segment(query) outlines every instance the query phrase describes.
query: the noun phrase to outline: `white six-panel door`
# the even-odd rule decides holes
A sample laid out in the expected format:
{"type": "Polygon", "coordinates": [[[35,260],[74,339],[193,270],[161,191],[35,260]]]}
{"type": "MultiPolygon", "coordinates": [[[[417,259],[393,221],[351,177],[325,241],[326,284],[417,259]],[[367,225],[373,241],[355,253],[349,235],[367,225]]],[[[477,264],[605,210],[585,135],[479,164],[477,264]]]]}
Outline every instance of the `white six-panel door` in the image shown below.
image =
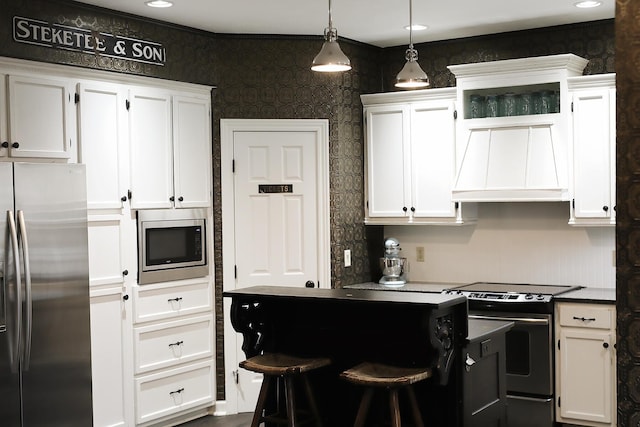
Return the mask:
{"type": "Polygon", "coordinates": [[[304,286],[307,281],[317,282],[317,256],[316,237],[317,233],[316,162],[315,155],[316,135],[312,132],[285,132],[239,132],[234,135],[236,246],[237,286],[264,285],[304,286]]]}
{"type": "MultiPolygon", "coordinates": [[[[310,281],[317,287],[330,287],[329,247],[328,156],[328,124],[326,120],[221,120],[222,165],[223,245],[224,290],[228,290],[257,285],[271,285],[303,287],[310,281]]],[[[233,330],[229,321],[230,301],[225,298],[225,321],[226,413],[253,412],[262,379],[260,375],[238,368],[238,363],[246,357],[241,350],[242,337],[233,330]]]]}

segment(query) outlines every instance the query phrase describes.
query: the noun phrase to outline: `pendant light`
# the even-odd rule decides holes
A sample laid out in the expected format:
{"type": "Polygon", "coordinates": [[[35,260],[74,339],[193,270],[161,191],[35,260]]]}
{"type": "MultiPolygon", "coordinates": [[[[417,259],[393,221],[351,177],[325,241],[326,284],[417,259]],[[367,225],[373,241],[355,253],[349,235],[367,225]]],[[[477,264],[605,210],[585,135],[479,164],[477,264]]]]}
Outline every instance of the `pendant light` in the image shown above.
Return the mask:
{"type": "Polygon", "coordinates": [[[418,62],[418,53],[416,49],[414,49],[412,38],[413,25],[412,22],[412,0],[409,0],[409,12],[410,17],[409,30],[410,35],[408,48],[405,55],[407,61],[401,71],[398,73],[395,86],[401,88],[407,89],[428,87],[430,84],[427,74],[422,70],[418,62]]]}
{"type": "Polygon", "coordinates": [[[320,51],[314,59],[311,68],[313,71],[324,72],[339,72],[351,70],[350,60],[342,51],[337,41],[337,30],[332,26],[331,4],[331,0],[329,0],[329,23],[328,27],[324,29],[324,38],[325,40],[320,51]]]}

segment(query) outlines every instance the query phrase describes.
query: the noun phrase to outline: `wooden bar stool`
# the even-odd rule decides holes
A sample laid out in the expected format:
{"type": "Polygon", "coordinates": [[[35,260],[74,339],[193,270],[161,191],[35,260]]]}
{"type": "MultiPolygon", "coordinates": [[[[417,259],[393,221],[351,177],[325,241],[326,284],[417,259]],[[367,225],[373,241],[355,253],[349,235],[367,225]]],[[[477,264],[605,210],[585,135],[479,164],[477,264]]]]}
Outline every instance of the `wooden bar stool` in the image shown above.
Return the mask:
{"type": "Polygon", "coordinates": [[[308,372],[328,365],[332,362],[327,358],[304,358],[276,353],[269,353],[256,356],[240,362],[239,366],[251,371],[264,374],[264,376],[252,422],[251,427],[257,427],[261,422],[265,422],[288,425],[290,427],[295,427],[310,422],[315,422],[316,426],[321,427],[321,421],[311,387],[306,374],[308,372]],[[269,389],[273,383],[274,379],[284,384],[286,407],[286,417],[280,415],[277,411],[273,414],[268,415],[264,413],[269,389]],[[305,420],[298,421],[295,401],[294,378],[300,378],[304,385],[311,413],[311,417],[305,420]]]}
{"type": "Polygon", "coordinates": [[[391,415],[391,423],[393,427],[401,427],[401,421],[398,396],[399,388],[405,388],[408,394],[413,415],[415,426],[420,427],[424,426],[413,389],[412,384],[426,379],[432,376],[431,368],[410,368],[396,367],[382,364],[365,362],[341,373],[340,377],[354,384],[366,386],[355,421],[354,427],[364,427],[367,414],[373,394],[375,388],[386,388],[389,392],[389,400],[391,415]]]}

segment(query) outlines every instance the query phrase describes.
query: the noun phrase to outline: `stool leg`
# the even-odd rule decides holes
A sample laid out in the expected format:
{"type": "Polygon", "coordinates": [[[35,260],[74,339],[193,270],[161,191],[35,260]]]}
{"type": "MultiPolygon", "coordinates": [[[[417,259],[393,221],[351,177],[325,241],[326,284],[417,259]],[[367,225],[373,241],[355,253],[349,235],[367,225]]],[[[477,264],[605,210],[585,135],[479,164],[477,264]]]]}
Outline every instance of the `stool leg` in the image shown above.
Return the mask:
{"type": "Polygon", "coordinates": [[[285,393],[287,412],[288,423],[289,427],[296,427],[296,411],[294,391],[293,382],[293,376],[284,376],[285,389],[285,393]]]}
{"type": "Polygon", "coordinates": [[[397,388],[389,388],[389,399],[391,414],[391,423],[392,427],[401,427],[401,420],[399,407],[398,392],[397,388]]]}
{"type": "Polygon", "coordinates": [[[272,381],[272,377],[268,375],[264,375],[256,407],[252,421],[251,427],[258,427],[262,419],[262,416],[265,405],[268,392],[270,386],[272,381]]]}
{"type": "Polygon", "coordinates": [[[424,427],[424,425],[419,408],[417,402],[414,391],[412,386],[407,386],[407,393],[408,393],[411,406],[413,414],[414,422],[417,427],[424,427]]]}
{"type": "Polygon", "coordinates": [[[373,394],[373,388],[367,388],[365,391],[361,401],[355,422],[353,427],[363,427],[366,419],[366,417],[370,404],[373,394]]]}
{"type": "Polygon", "coordinates": [[[302,377],[306,391],[309,405],[311,411],[316,423],[316,427],[322,427],[322,423],[311,386],[310,385],[307,375],[303,374],[302,377]]]}

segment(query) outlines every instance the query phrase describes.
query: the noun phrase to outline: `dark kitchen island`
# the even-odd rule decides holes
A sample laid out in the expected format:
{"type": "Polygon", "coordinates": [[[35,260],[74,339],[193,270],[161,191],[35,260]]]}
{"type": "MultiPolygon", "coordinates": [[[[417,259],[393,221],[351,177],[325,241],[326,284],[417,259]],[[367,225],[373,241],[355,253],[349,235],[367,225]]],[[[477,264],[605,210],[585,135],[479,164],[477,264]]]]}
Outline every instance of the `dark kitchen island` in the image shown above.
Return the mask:
{"type": "MultiPolygon", "coordinates": [[[[364,361],[385,363],[401,366],[431,367],[434,373],[434,377],[416,385],[416,391],[426,425],[461,427],[461,382],[459,373],[461,368],[461,351],[468,333],[466,298],[460,296],[409,292],[382,292],[354,289],[329,289],[260,286],[225,292],[223,296],[232,298],[231,321],[236,331],[243,334],[243,350],[248,358],[263,352],[280,352],[303,356],[322,356],[331,358],[332,366],[310,376],[327,426],[349,426],[353,424],[362,390],[337,378],[339,373],[364,361]]],[[[386,416],[388,408],[383,395],[380,402],[371,406],[380,411],[379,420],[386,416]]]]}

